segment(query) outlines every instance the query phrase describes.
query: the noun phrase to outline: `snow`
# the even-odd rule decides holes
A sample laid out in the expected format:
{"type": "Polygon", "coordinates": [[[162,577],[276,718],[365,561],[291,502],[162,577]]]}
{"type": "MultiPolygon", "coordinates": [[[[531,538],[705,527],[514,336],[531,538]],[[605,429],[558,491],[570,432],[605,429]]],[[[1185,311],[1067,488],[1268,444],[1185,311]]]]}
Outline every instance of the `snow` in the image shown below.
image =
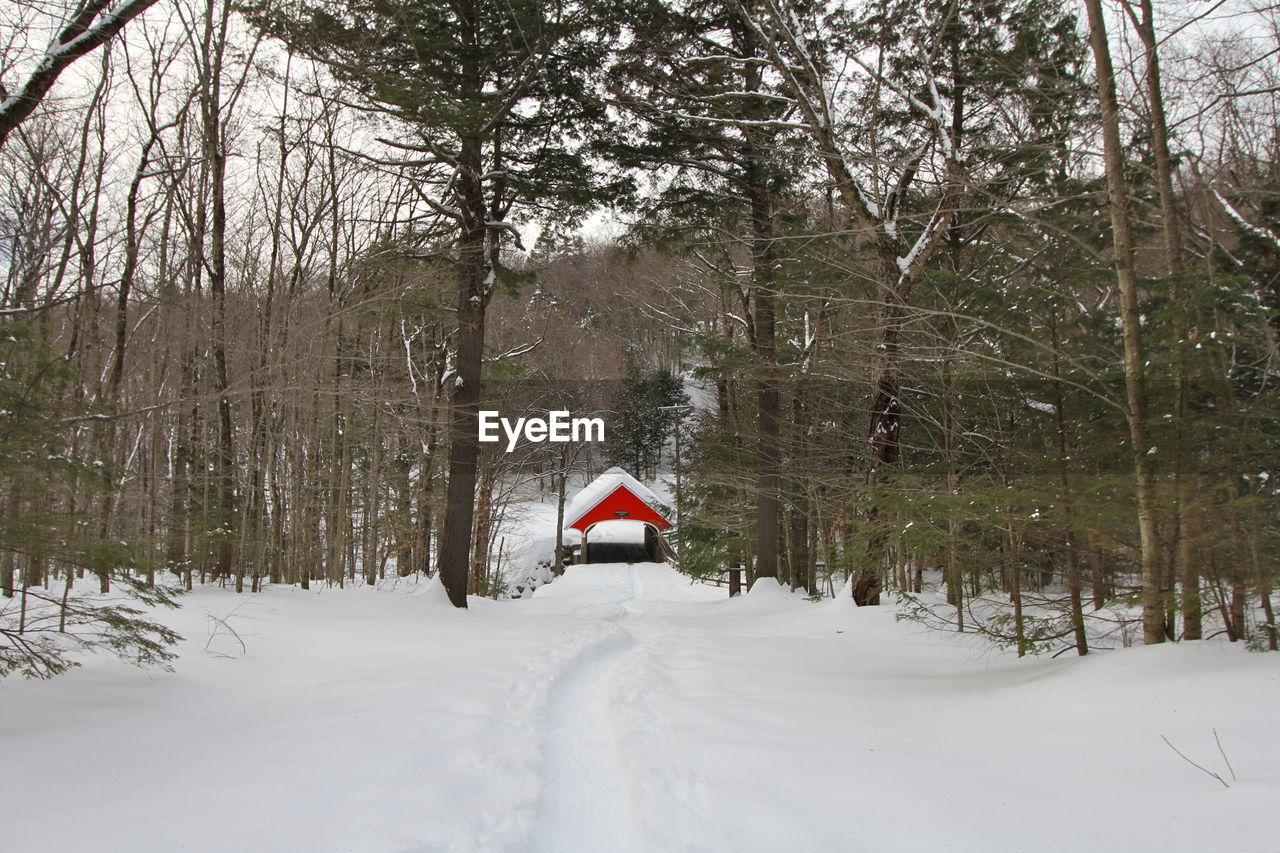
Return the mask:
{"type": "Polygon", "coordinates": [[[961,637],[895,621],[893,607],[856,608],[848,596],[816,604],[768,579],[731,601],[722,588],[696,585],[663,564],[575,566],[525,601],[473,600],[469,611],[453,610],[436,581],[307,591],[277,586],[255,596],[199,587],[180,611],[162,616],[185,635],[174,673],[144,672],[101,658],[51,682],[0,681],[0,796],[12,804],[2,834],[5,850],[125,851],[610,851],[879,851],[1271,850],[1280,827],[1280,743],[1273,735],[1280,680],[1275,658],[1215,641],[1139,648],[1078,658],[1020,659],[961,637]],[[1229,790],[1179,757],[1161,739],[1228,780],[1229,790]],[[1232,781],[1214,742],[1215,728],[1239,780],[1232,781]]]}
{"type": "MultiPolygon", "coordinates": [[[[554,497],[550,503],[534,500],[510,501],[500,519],[492,558],[497,559],[500,555],[504,578],[512,595],[520,597],[552,579],[551,566],[554,561],[556,508],[554,497]]],[[[562,545],[571,546],[580,542],[580,534],[575,530],[564,530],[561,537],[562,545]]]]}
{"type": "Polygon", "coordinates": [[[591,530],[590,537],[591,543],[643,543],[645,539],[645,533],[646,525],[640,521],[621,519],[616,519],[598,522],[591,530]]]}
{"type": "Polygon", "coordinates": [[[1212,193],[1225,213],[1244,230],[1258,238],[1269,243],[1274,247],[1280,248],[1280,237],[1264,228],[1255,225],[1244,218],[1235,206],[1230,202],[1215,188],[1212,193]]]}

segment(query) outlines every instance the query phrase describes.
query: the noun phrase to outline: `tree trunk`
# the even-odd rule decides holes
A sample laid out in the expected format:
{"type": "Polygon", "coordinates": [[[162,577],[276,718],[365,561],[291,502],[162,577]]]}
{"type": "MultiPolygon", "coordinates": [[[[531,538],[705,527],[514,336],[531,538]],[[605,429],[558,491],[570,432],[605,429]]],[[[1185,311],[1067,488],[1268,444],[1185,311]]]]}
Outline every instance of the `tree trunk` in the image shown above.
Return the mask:
{"type": "Polygon", "coordinates": [[[1064,413],[1064,397],[1061,379],[1057,311],[1051,309],[1049,326],[1051,339],[1055,429],[1057,437],[1059,480],[1062,491],[1060,497],[1062,504],[1065,523],[1066,579],[1070,602],[1070,616],[1078,655],[1088,655],[1088,645],[1083,613],[1082,586],[1074,519],[1074,504],[1068,467],[1069,456],[1064,413]]]}
{"type": "Polygon", "coordinates": [[[1027,650],[1022,591],[1021,554],[1020,545],[1016,542],[1017,536],[1012,529],[1013,522],[1012,513],[1007,513],[1006,519],[1010,527],[1008,534],[1009,551],[1006,557],[1005,564],[1007,568],[1007,580],[1010,598],[1013,606],[1016,649],[1019,657],[1025,656],[1027,650]]]}
{"type": "Polygon", "coordinates": [[[221,82],[223,54],[226,44],[228,8],[224,7],[219,20],[215,21],[214,0],[208,0],[205,10],[205,30],[202,48],[202,98],[204,147],[209,167],[210,193],[210,223],[207,265],[212,303],[212,345],[218,418],[218,447],[216,455],[217,507],[217,551],[214,572],[218,578],[230,577],[233,560],[233,541],[231,533],[234,513],[234,440],[227,357],[226,268],[226,160],[225,129],[221,114],[221,82]]]}
{"type": "Polygon", "coordinates": [[[778,545],[780,537],[781,441],[781,399],[777,384],[773,230],[772,213],[761,167],[754,163],[750,167],[753,269],[754,309],[754,346],[760,363],[757,395],[758,405],[756,555],[756,577],[778,577],[778,545]]]}
{"type": "Polygon", "coordinates": [[[1141,600],[1143,611],[1144,643],[1161,643],[1165,639],[1164,604],[1161,592],[1161,570],[1154,491],[1154,481],[1146,431],[1147,405],[1141,323],[1139,312],[1133,241],[1129,218],[1129,193],[1124,174],[1124,159],[1115,89],[1115,79],[1100,0],[1085,0],[1090,26],[1090,38],[1097,71],[1110,211],[1112,222],[1116,272],[1121,300],[1121,317],[1123,326],[1126,410],[1132,450],[1140,545],[1141,579],[1141,600]]]}
{"type": "Polygon", "coordinates": [[[1187,348],[1190,344],[1189,295],[1181,277],[1183,270],[1180,220],[1177,211],[1173,180],[1173,160],[1170,152],[1168,126],[1165,112],[1152,0],[1140,0],[1141,16],[1130,13],[1145,50],[1146,84],[1151,113],[1150,124],[1153,157],[1155,161],[1167,275],[1175,278],[1174,289],[1184,311],[1176,369],[1177,399],[1175,416],[1177,433],[1173,477],[1174,517],[1173,577],[1182,587],[1183,638],[1189,640],[1202,638],[1202,619],[1199,589],[1200,577],[1189,528],[1191,524],[1189,506],[1193,492],[1188,486],[1187,457],[1185,442],[1185,423],[1188,415],[1189,391],[1187,348]]]}
{"type": "Polygon", "coordinates": [[[557,492],[557,509],[555,533],[556,537],[554,546],[552,572],[557,576],[564,572],[564,553],[563,538],[567,489],[568,463],[568,444],[562,446],[560,457],[560,467],[557,492]]]}
{"type": "Polygon", "coordinates": [[[462,226],[456,266],[457,300],[457,332],[449,431],[449,476],[439,562],[441,579],[455,607],[465,608],[474,507],[479,446],[477,428],[487,300],[485,207],[481,182],[481,151],[479,140],[466,140],[463,146],[459,173],[460,195],[465,204],[467,221],[462,226]]]}

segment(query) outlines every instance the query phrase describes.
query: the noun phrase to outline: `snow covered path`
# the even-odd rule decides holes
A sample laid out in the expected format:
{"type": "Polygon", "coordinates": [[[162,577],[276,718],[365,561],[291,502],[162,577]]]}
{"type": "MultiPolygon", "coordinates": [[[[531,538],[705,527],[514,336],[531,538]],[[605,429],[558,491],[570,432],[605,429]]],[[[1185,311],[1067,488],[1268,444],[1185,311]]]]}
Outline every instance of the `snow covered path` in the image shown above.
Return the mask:
{"type": "Polygon", "coordinates": [[[186,637],[175,674],[143,672],[102,659],[49,683],[0,681],[0,795],[7,804],[0,851],[340,851],[497,853],[692,853],[1020,851],[1280,851],[1280,741],[1273,730],[1280,701],[1280,659],[1212,642],[1131,650],[1079,659],[1020,659],[894,620],[891,608],[856,609],[845,600],[815,604],[768,586],[729,602],[722,590],[693,585],[665,566],[579,566],[526,602],[477,602],[465,613],[450,609],[434,584],[390,590],[270,590],[255,597],[201,588],[169,619],[186,637]],[[1180,759],[1161,738],[1231,780],[1213,741],[1216,728],[1238,777],[1229,790],[1180,759]]]}
{"type": "Polygon", "coordinates": [[[634,637],[621,627],[590,648],[558,680],[551,692],[543,745],[542,789],[536,812],[536,825],[529,848],[536,853],[555,853],[566,850],[628,853],[649,850],[635,810],[624,758],[624,738],[615,717],[618,710],[613,703],[613,680],[635,645],[634,637]]]}
{"type": "Polygon", "coordinates": [[[660,565],[618,565],[574,569],[569,583],[542,587],[532,606],[551,613],[566,607],[576,615],[608,626],[600,639],[585,649],[560,672],[549,693],[543,742],[542,788],[529,850],[533,853],[646,853],[663,850],[709,850],[705,843],[709,828],[700,826],[696,809],[703,792],[671,745],[671,735],[651,701],[659,676],[651,662],[653,651],[666,635],[653,602],[719,598],[719,594],[695,587],[660,565]]]}

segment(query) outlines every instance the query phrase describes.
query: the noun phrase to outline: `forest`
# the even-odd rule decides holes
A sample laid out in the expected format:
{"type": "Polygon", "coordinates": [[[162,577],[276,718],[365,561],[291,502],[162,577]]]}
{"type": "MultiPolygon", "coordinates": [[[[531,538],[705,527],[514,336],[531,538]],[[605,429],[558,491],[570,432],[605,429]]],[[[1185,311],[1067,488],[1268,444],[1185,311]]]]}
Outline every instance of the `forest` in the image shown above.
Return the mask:
{"type": "Polygon", "coordinates": [[[1022,656],[1223,638],[1258,651],[1278,649],[1274,589],[1280,570],[1280,66],[1280,4],[1258,0],[843,0],[9,0],[0,14],[0,675],[55,676],[96,646],[136,662],[165,664],[179,635],[155,615],[205,584],[251,594],[270,585],[353,586],[399,577],[439,577],[453,605],[512,596],[525,573],[564,567],[564,542],[538,568],[511,547],[510,515],[522,500],[558,501],[614,463],[645,481],[674,474],[672,546],[681,572],[711,580],[735,566],[816,599],[846,596],[945,631],[975,633],[1022,656]],[[515,418],[561,410],[605,419],[606,442],[479,442],[478,411],[515,418]]]}

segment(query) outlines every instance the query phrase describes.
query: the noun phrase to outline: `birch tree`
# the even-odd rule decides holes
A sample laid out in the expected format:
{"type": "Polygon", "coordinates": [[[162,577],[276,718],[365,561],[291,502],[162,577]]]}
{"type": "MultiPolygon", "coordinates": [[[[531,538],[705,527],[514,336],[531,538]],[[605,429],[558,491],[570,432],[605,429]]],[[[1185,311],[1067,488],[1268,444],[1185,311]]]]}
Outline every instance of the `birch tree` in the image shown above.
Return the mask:
{"type": "Polygon", "coordinates": [[[1147,400],[1142,326],[1139,314],[1134,242],[1129,210],[1130,200],[1125,174],[1125,156],[1121,137],[1115,78],[1105,20],[1100,0],[1084,0],[1089,20],[1091,45],[1095,59],[1108,191],[1108,204],[1112,225],[1115,270],[1121,299],[1121,315],[1124,337],[1124,368],[1126,392],[1126,419],[1128,423],[1133,461],[1140,542],[1141,590],[1144,641],[1148,644],[1164,643],[1165,635],[1159,545],[1151,455],[1156,450],[1147,441],[1147,400]]]}

